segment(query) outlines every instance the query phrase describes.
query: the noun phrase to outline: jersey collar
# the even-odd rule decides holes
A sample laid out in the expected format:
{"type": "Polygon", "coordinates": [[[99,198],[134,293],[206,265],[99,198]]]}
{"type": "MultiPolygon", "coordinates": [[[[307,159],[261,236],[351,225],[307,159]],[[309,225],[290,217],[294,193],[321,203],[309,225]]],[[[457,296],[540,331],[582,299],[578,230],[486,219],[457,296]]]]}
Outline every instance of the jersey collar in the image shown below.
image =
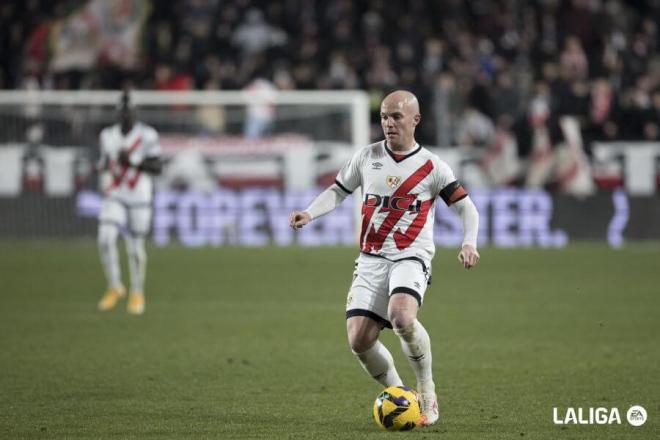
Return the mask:
{"type": "Polygon", "coordinates": [[[405,155],[404,156],[393,153],[387,145],[387,140],[383,140],[383,145],[385,149],[391,158],[397,163],[399,163],[407,159],[416,154],[421,150],[421,146],[417,142],[417,148],[412,151],[412,152],[405,155]]]}
{"type": "Polygon", "coordinates": [[[120,136],[124,138],[128,138],[134,133],[137,131],[138,125],[140,125],[140,121],[135,121],[132,128],[131,129],[128,133],[124,134],[121,129],[121,124],[117,123],[117,129],[120,136]]]}

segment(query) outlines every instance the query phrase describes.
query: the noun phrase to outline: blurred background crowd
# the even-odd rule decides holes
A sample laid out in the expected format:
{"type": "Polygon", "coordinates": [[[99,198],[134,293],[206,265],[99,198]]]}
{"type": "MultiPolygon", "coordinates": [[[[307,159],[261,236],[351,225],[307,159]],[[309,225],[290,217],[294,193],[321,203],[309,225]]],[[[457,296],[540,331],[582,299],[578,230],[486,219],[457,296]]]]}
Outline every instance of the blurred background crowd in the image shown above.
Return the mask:
{"type": "Polygon", "coordinates": [[[532,148],[531,134],[535,124],[547,124],[551,138],[563,136],[555,123],[563,115],[574,115],[579,122],[587,155],[592,140],[660,140],[660,0],[479,0],[409,1],[359,0],[256,0],[92,1],[27,0],[0,4],[0,88],[89,89],[117,89],[128,84],[141,89],[172,90],[203,89],[220,90],[249,88],[256,78],[279,90],[364,89],[372,96],[372,121],[377,139],[379,100],[393,88],[407,88],[419,96],[425,121],[419,129],[418,140],[425,144],[440,146],[484,147],[493,143],[500,131],[516,134],[518,155],[524,158],[532,148]],[[105,35],[105,44],[88,42],[99,28],[105,35]],[[89,11],[74,21],[67,17],[84,6],[89,11]]]}

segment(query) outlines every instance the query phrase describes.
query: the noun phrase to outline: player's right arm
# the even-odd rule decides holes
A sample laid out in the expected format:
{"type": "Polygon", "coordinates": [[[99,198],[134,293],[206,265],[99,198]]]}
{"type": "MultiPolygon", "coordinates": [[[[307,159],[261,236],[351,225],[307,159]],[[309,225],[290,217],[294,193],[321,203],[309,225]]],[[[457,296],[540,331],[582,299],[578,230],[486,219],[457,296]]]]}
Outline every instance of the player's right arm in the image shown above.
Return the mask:
{"type": "Polygon", "coordinates": [[[309,207],[303,211],[293,211],[290,215],[289,220],[290,226],[294,229],[299,229],[306,225],[313,219],[319,217],[328,213],[335,209],[347,196],[348,194],[335,183],[329,187],[313,200],[309,207]]]}
{"type": "Polygon", "coordinates": [[[96,165],[97,172],[102,172],[108,170],[110,167],[110,160],[105,143],[106,143],[105,129],[100,132],[99,138],[99,148],[100,154],[99,159],[96,165]]]}
{"type": "Polygon", "coordinates": [[[303,211],[293,211],[289,217],[289,224],[294,229],[300,229],[314,219],[330,212],[336,208],[340,203],[358,187],[362,184],[361,173],[362,164],[366,150],[364,149],[354,154],[350,161],[344,165],[338,174],[334,184],[329,187],[313,200],[309,207],[303,211]]]}

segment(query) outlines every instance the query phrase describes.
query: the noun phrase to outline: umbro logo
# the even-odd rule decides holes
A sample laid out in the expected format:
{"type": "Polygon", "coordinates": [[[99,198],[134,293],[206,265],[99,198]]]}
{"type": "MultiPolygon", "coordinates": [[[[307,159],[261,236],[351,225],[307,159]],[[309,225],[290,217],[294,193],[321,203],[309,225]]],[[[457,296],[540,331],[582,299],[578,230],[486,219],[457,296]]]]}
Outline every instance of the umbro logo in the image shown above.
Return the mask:
{"type": "Polygon", "coordinates": [[[420,288],[421,288],[421,286],[419,282],[415,281],[414,283],[415,287],[420,288]]]}
{"type": "Polygon", "coordinates": [[[379,162],[376,162],[372,163],[372,169],[375,170],[380,170],[383,166],[383,164],[379,162]]]}

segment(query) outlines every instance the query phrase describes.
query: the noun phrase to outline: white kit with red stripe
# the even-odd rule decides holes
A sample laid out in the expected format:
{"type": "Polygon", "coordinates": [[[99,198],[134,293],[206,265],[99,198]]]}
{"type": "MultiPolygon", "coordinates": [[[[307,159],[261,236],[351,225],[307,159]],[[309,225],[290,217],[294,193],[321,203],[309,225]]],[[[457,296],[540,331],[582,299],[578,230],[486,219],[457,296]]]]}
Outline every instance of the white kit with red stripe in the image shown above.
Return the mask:
{"type": "Polygon", "coordinates": [[[108,172],[104,173],[101,179],[101,187],[105,195],[130,205],[137,204],[150,203],[153,195],[153,178],[147,173],[140,171],[134,166],[125,166],[120,164],[118,160],[120,152],[124,150],[129,153],[129,160],[132,165],[139,165],[145,158],[154,157],[159,157],[161,152],[158,135],[155,129],[148,125],[141,122],[136,122],[130,132],[125,135],[121,132],[121,125],[117,124],[106,128],[100,133],[101,160],[108,164],[108,172]]]}
{"type": "Polygon", "coordinates": [[[421,259],[428,267],[435,252],[433,237],[436,198],[441,197],[448,206],[468,195],[457,181],[450,167],[427,149],[417,145],[406,155],[394,153],[386,145],[386,141],[381,141],[364,148],[356,153],[348,163],[340,170],[335,183],[343,190],[350,194],[360,186],[362,190],[362,220],[360,238],[360,248],[362,253],[383,257],[393,261],[410,258],[421,259]]]}

